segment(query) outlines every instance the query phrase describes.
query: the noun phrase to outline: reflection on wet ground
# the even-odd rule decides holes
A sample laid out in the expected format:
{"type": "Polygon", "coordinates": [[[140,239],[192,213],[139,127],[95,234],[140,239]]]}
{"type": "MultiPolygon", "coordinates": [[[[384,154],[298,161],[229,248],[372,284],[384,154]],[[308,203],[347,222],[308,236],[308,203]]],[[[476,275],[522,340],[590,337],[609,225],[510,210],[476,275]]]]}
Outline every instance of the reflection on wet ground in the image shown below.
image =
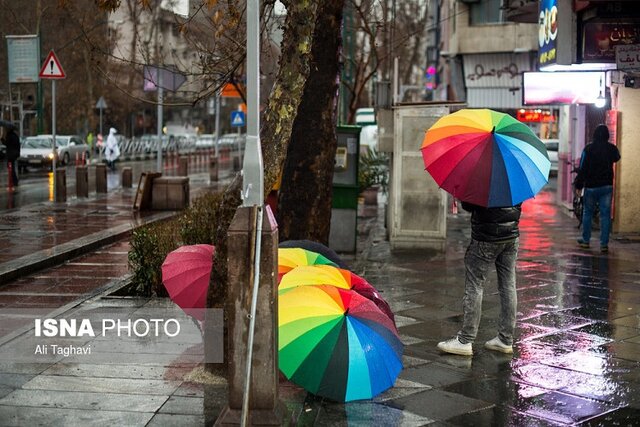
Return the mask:
{"type": "MultiPolygon", "coordinates": [[[[485,350],[481,344],[495,336],[500,305],[493,275],[485,290],[482,322],[473,357],[443,355],[435,348],[437,342],[456,333],[460,325],[464,275],[462,261],[470,233],[466,214],[449,217],[446,253],[423,250],[391,252],[384,236],[382,211],[360,205],[360,255],[347,261],[381,291],[394,310],[405,349],[404,369],[394,387],[370,401],[339,404],[317,398],[284,380],[280,385],[280,396],[288,410],[285,423],[322,426],[371,425],[474,425],[542,426],[569,425],[640,425],[640,266],[638,260],[640,241],[634,236],[613,236],[609,255],[577,248],[575,221],[558,210],[552,192],[543,192],[534,200],[524,203],[521,244],[517,268],[519,306],[514,357],[485,350]]],[[[227,389],[224,379],[203,372],[192,347],[176,350],[168,357],[139,350],[128,364],[112,365],[107,359],[123,349],[103,343],[97,346],[111,354],[93,362],[0,365],[0,420],[22,416],[28,421],[47,419],[64,425],[64,421],[140,425],[211,425],[226,402],[227,389]]]]}

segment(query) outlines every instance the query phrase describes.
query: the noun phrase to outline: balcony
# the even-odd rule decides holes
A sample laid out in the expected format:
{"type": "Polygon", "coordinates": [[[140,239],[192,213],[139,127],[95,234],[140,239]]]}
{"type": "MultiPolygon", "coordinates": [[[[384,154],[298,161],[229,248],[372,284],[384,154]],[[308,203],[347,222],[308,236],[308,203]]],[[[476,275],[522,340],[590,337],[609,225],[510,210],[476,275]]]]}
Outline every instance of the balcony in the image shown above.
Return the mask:
{"type": "Polygon", "coordinates": [[[506,20],[514,22],[527,23],[538,23],[539,3],[537,0],[505,0],[504,5],[506,20]]]}

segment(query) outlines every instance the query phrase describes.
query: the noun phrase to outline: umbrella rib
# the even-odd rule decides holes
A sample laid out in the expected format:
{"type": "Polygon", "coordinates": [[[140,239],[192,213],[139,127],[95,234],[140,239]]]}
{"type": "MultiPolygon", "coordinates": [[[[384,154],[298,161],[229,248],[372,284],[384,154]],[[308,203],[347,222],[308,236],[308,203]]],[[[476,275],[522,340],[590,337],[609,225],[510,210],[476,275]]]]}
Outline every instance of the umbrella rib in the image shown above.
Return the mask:
{"type": "MultiPolygon", "coordinates": [[[[462,157],[457,163],[455,167],[451,168],[442,181],[443,183],[447,181],[447,180],[453,173],[461,163],[476,151],[477,146],[471,150],[462,157]]],[[[490,138],[490,134],[489,133],[486,137],[486,138],[490,138]]],[[[484,143],[482,142],[481,142],[477,144],[479,145],[484,143]]],[[[455,195],[454,193],[454,197],[458,197],[455,195]]]]}
{"type": "MultiPolygon", "coordinates": [[[[523,166],[519,158],[509,151],[516,151],[520,153],[527,158],[531,158],[525,152],[516,145],[507,140],[498,140],[498,146],[500,150],[500,144],[508,144],[513,148],[510,150],[506,150],[509,155],[513,158],[522,175],[523,176],[528,177],[528,173],[523,166]]],[[[532,186],[533,181],[529,179],[525,179],[524,181],[526,184],[531,195],[530,197],[534,196],[537,192],[532,186]]],[[[538,168],[534,168],[533,173],[538,175],[544,181],[546,181],[543,174],[538,168]]],[[[507,168],[507,173],[509,176],[513,175],[509,173],[509,168],[507,168]]],[[[531,161],[533,162],[533,158],[531,161]]]]}

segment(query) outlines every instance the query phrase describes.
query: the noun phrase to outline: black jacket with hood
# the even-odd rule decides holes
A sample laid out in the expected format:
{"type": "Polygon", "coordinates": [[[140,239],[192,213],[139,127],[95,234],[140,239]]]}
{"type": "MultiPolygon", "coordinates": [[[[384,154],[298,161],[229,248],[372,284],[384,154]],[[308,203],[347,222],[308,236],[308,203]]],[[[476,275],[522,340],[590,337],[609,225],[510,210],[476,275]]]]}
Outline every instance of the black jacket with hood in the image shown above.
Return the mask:
{"type": "Polygon", "coordinates": [[[587,145],[584,150],[582,156],[579,170],[575,180],[575,188],[579,190],[585,187],[592,188],[608,186],[613,184],[613,164],[620,159],[620,155],[616,146],[608,142],[609,136],[608,128],[604,125],[598,125],[594,131],[593,142],[587,145]]]}
{"type": "Polygon", "coordinates": [[[464,202],[462,202],[462,208],[471,213],[472,239],[479,241],[501,243],[512,241],[519,237],[519,221],[521,214],[521,204],[511,207],[501,207],[487,208],[464,202]]]}

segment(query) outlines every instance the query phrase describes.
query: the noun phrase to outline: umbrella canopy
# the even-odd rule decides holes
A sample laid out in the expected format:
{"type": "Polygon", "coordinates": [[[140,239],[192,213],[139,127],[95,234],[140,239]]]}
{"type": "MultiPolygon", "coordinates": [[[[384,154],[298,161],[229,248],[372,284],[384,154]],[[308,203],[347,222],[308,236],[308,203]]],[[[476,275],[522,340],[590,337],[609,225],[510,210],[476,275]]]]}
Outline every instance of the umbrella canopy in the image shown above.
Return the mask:
{"type": "Polygon", "coordinates": [[[342,402],[370,398],[392,387],[402,368],[401,359],[403,348],[392,321],[369,300],[355,292],[330,286],[301,286],[279,294],[279,332],[279,368],[288,379],[314,394],[342,402]]]}
{"type": "Polygon", "coordinates": [[[313,266],[301,266],[292,269],[281,277],[280,283],[278,288],[280,292],[285,292],[289,290],[300,286],[329,285],[344,289],[351,289],[370,300],[384,313],[394,322],[394,316],[389,305],[374,287],[368,283],[365,279],[348,270],[341,269],[330,265],[315,265],[313,266]]]}
{"type": "Polygon", "coordinates": [[[162,266],[162,277],[163,283],[169,294],[170,298],[188,314],[204,322],[204,310],[206,306],[206,299],[215,248],[211,245],[200,244],[180,247],[168,254],[162,266]]]}
{"type": "Polygon", "coordinates": [[[278,249],[278,269],[279,277],[293,269],[299,266],[322,265],[328,265],[336,267],[338,266],[321,254],[301,248],[281,248],[278,249]]]}
{"type": "Polygon", "coordinates": [[[458,199],[484,207],[503,207],[516,205],[534,196],[547,183],[550,167],[550,163],[545,146],[528,127],[509,115],[486,109],[463,109],[439,119],[426,133],[422,144],[421,151],[426,169],[441,187],[458,199]]]}

